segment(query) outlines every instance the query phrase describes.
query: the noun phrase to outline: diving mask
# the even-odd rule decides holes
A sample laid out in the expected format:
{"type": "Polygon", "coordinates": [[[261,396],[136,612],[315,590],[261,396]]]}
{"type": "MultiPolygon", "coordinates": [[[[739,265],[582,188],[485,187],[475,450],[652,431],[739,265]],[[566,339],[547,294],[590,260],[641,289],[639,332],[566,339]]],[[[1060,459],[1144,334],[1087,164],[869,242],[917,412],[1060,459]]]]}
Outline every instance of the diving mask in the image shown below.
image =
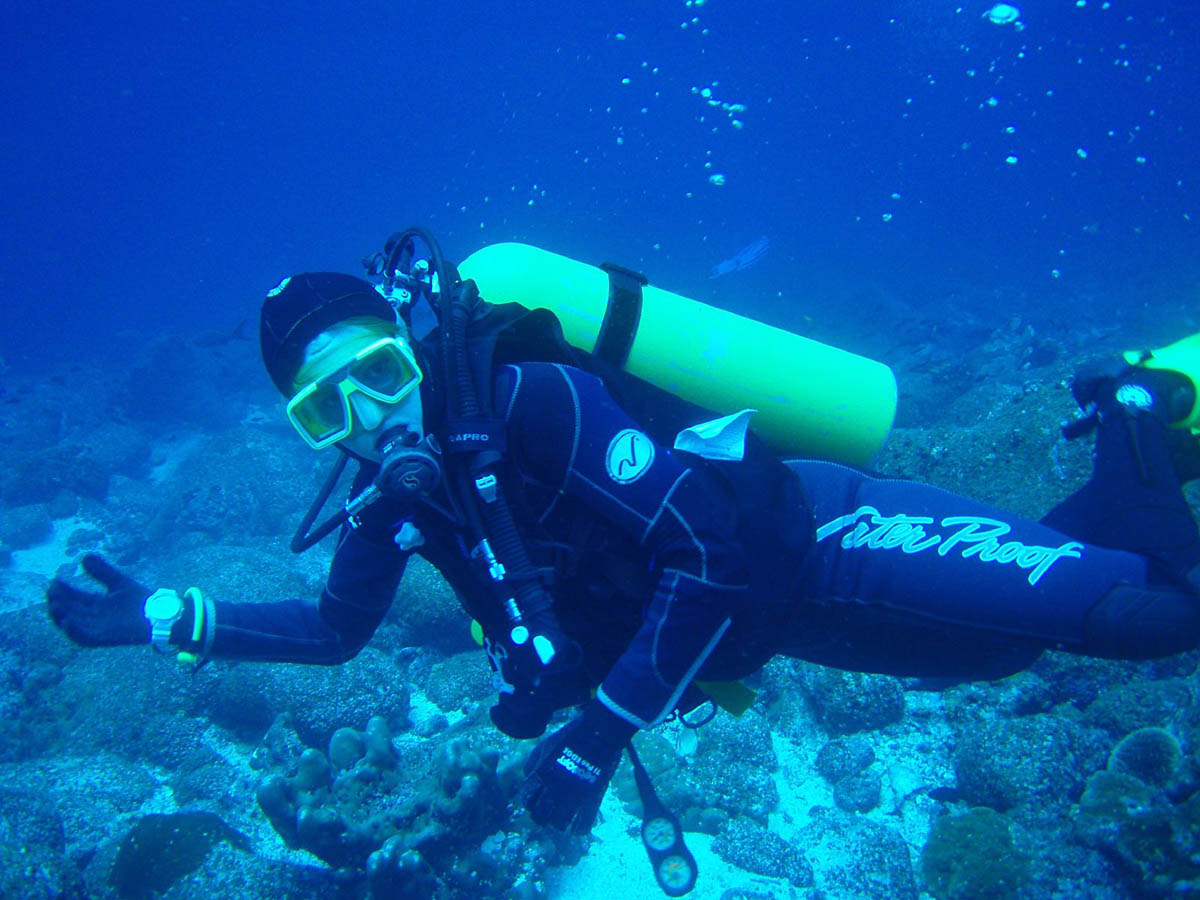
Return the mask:
{"type": "Polygon", "coordinates": [[[383,403],[393,404],[399,402],[420,385],[422,375],[411,349],[401,337],[388,337],[377,340],[356,353],[349,361],[328,374],[306,385],[287,403],[286,412],[289,420],[312,449],[321,449],[347,437],[352,432],[353,422],[350,398],[356,391],[383,403]]]}

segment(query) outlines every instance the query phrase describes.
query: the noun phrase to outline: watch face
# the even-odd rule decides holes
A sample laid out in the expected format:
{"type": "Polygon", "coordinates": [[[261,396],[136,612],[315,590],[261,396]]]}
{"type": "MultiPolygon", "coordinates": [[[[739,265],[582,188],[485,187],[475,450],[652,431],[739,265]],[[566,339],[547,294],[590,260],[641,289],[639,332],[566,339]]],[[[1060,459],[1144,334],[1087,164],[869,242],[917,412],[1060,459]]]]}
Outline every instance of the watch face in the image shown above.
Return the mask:
{"type": "Polygon", "coordinates": [[[174,591],[164,590],[158,590],[147,599],[144,609],[145,618],[156,620],[170,619],[177,616],[182,612],[183,604],[181,599],[174,591]]]}

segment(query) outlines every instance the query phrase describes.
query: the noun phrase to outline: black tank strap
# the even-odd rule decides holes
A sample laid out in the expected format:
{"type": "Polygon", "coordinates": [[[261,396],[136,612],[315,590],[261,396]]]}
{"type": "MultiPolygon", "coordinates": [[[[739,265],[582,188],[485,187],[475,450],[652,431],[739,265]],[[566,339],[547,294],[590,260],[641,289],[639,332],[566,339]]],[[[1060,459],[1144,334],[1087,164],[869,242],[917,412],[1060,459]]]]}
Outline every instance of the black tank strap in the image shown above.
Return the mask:
{"type": "Polygon", "coordinates": [[[619,368],[624,368],[639,324],[643,298],[642,288],[648,283],[648,279],[642,274],[613,263],[603,263],[600,267],[609,275],[609,296],[604,318],[599,331],[593,353],[607,362],[619,368]]]}

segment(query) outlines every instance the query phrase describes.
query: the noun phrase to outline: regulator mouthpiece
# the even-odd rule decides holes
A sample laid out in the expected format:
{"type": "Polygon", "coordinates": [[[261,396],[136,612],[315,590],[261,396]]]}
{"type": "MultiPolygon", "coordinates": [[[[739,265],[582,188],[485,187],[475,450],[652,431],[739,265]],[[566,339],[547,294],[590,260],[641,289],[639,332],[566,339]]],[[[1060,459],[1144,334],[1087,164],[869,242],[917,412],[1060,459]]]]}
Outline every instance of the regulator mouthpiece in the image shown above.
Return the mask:
{"type": "Polygon", "coordinates": [[[431,493],[437,486],[440,480],[440,465],[432,452],[426,448],[418,435],[405,426],[398,426],[385,432],[376,443],[381,455],[380,471],[374,482],[385,496],[402,501],[415,501],[431,493]]]}

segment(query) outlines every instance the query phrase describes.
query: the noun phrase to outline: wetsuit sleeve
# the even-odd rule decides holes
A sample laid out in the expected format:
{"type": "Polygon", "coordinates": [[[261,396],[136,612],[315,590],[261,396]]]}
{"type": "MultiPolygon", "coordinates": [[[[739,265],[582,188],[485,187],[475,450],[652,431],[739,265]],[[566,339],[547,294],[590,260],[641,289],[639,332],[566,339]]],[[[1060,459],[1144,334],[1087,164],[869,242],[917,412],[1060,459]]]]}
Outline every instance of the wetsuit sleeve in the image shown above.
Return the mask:
{"type": "Polygon", "coordinates": [[[352,659],[371,638],[391,604],[410,554],[399,551],[384,532],[364,527],[357,530],[343,528],[327,580],[317,603],[296,600],[273,603],[213,602],[210,607],[211,627],[206,628],[205,646],[196,649],[208,657],[334,665],[352,659]]]}
{"type": "Polygon", "coordinates": [[[735,534],[737,511],[733,498],[711,474],[688,464],[687,456],[655,442],[619,407],[599,379],[574,368],[549,364],[527,364],[508,370],[508,401],[499,408],[508,414],[510,446],[523,476],[554,491],[556,498],[540,517],[550,525],[558,515],[569,515],[558,498],[570,497],[633,537],[650,552],[657,585],[635,637],[603,680],[596,696],[605,706],[629,723],[644,729],[663,720],[725,633],[748,592],[748,570],[735,534]]]}

